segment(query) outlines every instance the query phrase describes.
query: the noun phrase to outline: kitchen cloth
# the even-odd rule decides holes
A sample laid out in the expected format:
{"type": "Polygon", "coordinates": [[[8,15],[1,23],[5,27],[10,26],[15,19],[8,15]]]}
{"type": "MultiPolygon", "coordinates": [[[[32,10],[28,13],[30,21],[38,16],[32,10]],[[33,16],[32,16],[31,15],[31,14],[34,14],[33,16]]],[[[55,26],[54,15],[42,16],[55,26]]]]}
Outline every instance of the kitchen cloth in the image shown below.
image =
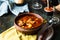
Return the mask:
{"type": "Polygon", "coordinates": [[[22,6],[18,6],[14,5],[14,1],[12,0],[0,0],[0,16],[1,16],[6,13],[8,13],[8,6],[10,10],[14,15],[18,16],[17,15],[21,12],[25,12],[23,11],[28,12],[29,12],[28,5],[29,4],[26,4],[22,6]]]}

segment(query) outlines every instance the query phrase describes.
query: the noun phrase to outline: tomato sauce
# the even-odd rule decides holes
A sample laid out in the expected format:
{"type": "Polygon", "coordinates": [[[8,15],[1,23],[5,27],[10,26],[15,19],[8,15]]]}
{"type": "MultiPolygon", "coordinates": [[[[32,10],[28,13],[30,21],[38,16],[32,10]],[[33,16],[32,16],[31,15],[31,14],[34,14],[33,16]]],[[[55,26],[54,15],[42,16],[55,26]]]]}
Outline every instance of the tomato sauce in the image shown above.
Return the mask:
{"type": "Polygon", "coordinates": [[[40,26],[42,24],[41,19],[36,17],[32,15],[28,15],[21,17],[17,22],[17,24],[21,27],[26,29],[31,28],[36,28],[40,26]]]}

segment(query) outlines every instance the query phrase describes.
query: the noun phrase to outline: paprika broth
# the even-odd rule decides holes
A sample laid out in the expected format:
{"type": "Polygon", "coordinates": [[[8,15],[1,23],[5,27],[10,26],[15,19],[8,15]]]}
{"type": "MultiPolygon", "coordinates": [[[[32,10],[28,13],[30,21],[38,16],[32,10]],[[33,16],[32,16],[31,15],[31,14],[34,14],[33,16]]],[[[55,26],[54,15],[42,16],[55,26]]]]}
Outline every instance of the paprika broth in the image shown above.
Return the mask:
{"type": "Polygon", "coordinates": [[[24,15],[18,19],[17,24],[18,26],[26,29],[32,28],[36,28],[40,26],[42,23],[41,19],[36,17],[37,16],[31,15],[24,15]]]}

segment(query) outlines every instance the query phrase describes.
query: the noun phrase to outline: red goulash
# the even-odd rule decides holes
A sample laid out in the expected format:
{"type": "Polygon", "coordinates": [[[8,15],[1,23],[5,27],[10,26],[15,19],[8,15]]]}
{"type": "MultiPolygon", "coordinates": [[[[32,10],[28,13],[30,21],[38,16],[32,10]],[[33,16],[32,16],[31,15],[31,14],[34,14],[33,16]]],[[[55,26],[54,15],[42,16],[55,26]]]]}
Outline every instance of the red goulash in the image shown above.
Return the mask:
{"type": "Polygon", "coordinates": [[[26,29],[31,28],[35,28],[41,25],[42,24],[41,19],[36,17],[32,15],[28,15],[30,16],[27,15],[25,16],[24,16],[17,21],[18,26],[19,26],[26,29]]]}

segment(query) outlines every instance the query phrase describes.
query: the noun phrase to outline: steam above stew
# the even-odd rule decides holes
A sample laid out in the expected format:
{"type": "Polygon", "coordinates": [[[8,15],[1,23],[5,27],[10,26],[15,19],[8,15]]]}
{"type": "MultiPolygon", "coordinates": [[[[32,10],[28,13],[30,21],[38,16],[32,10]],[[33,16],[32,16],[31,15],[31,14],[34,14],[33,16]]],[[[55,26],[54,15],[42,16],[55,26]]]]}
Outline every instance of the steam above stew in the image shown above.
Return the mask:
{"type": "Polygon", "coordinates": [[[19,19],[17,22],[18,26],[19,26],[26,29],[31,28],[35,28],[41,25],[42,24],[41,19],[36,17],[32,15],[26,15],[20,18],[19,19]]]}

